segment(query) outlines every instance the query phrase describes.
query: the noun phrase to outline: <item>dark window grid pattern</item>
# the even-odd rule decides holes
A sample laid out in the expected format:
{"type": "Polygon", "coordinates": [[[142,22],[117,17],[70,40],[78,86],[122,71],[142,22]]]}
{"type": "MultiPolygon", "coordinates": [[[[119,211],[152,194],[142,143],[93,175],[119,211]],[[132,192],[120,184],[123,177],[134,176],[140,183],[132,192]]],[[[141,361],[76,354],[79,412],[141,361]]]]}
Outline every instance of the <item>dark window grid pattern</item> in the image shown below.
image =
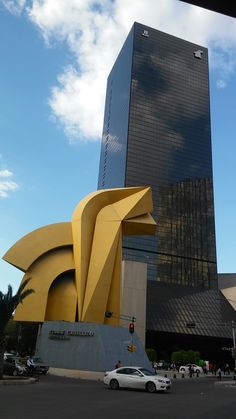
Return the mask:
{"type": "MultiPolygon", "coordinates": [[[[181,106],[178,102],[174,105],[170,105],[168,100],[164,101],[160,101],[159,105],[155,104],[155,112],[153,109],[153,105],[150,103],[145,105],[140,98],[140,105],[136,99],[132,97],[135,103],[131,114],[132,118],[136,117],[137,121],[136,124],[141,124],[140,120],[143,122],[145,119],[147,125],[151,127],[154,125],[155,121],[161,122],[160,116],[162,116],[163,123],[172,122],[172,126],[174,121],[179,122],[183,121],[183,113],[185,121],[193,122],[200,118],[204,118],[209,127],[209,121],[208,117],[206,113],[208,109],[203,109],[202,105],[201,110],[194,108],[195,104],[190,102],[186,100],[185,107],[183,102],[180,97],[181,106]],[[151,113],[152,117],[149,117],[151,113]]],[[[204,128],[205,130],[207,125],[205,125],[204,128]]],[[[201,129],[201,126],[198,127],[201,129]]]]}
{"type": "Polygon", "coordinates": [[[171,97],[165,96],[164,95],[160,96],[156,95],[156,98],[153,93],[153,100],[145,100],[145,95],[142,99],[142,96],[138,96],[133,93],[132,96],[132,100],[134,103],[134,107],[133,112],[146,114],[151,113],[152,116],[157,118],[161,110],[164,121],[166,117],[170,116],[175,119],[181,119],[181,114],[184,115],[185,120],[190,120],[194,118],[204,117],[209,122],[209,109],[205,102],[206,102],[206,98],[197,97],[198,105],[196,105],[196,101],[194,101],[192,96],[176,95],[174,102],[171,102],[171,97]],[[165,109],[166,115],[163,112],[165,109]]]}
{"type": "MultiPolygon", "coordinates": [[[[181,160],[181,150],[177,149],[174,147],[168,147],[168,149],[160,146],[156,147],[155,146],[149,147],[148,144],[145,152],[145,146],[143,143],[142,147],[135,147],[129,148],[128,160],[131,165],[132,163],[135,168],[136,164],[136,161],[141,159],[140,153],[143,153],[143,161],[147,162],[148,164],[152,163],[154,167],[158,167],[159,161],[160,159],[160,163],[164,163],[172,167],[174,163],[177,172],[176,167],[178,163],[182,163],[180,167],[178,167],[178,172],[183,172],[182,165],[189,167],[191,170],[191,172],[196,172],[194,177],[202,177],[201,172],[199,173],[198,169],[199,167],[203,169],[205,174],[207,169],[209,174],[211,177],[212,169],[211,161],[210,161],[203,155],[196,150],[195,161],[193,152],[188,153],[187,149],[183,154],[183,158],[181,160]],[[204,166],[207,168],[204,170],[204,166]],[[156,156],[153,155],[155,152],[156,156]],[[149,152],[147,152],[147,148],[149,152]]],[[[188,175],[186,172],[185,179],[188,175]]]]}
{"type": "MultiPolygon", "coordinates": [[[[161,222],[161,208],[169,221],[173,218],[174,220],[178,217],[176,221],[180,225],[182,226],[191,224],[191,219],[194,219],[193,225],[198,223],[203,228],[203,220],[207,229],[207,222],[210,218],[209,209],[209,203],[207,206],[207,196],[206,198],[207,192],[203,186],[201,193],[198,181],[196,186],[195,182],[188,182],[187,185],[184,190],[175,186],[174,185],[174,189],[167,186],[167,193],[165,190],[160,192],[158,202],[162,202],[162,207],[158,206],[159,211],[158,212],[161,222]]],[[[211,181],[207,187],[211,189],[211,181]]],[[[211,196],[213,191],[209,190],[211,196]]],[[[204,178],[202,184],[204,186],[204,178]]],[[[213,210],[212,213],[213,216],[213,210]]]]}
{"type": "Polygon", "coordinates": [[[188,63],[192,66],[192,63],[196,64],[200,61],[195,59],[193,54],[196,49],[201,49],[204,53],[202,59],[207,65],[208,53],[206,48],[189,42],[181,39],[181,48],[180,50],[179,40],[167,34],[165,34],[157,30],[155,33],[153,31],[151,36],[149,36],[148,40],[140,38],[140,34],[135,32],[134,42],[136,46],[136,50],[140,53],[138,57],[142,57],[147,51],[150,56],[157,50],[157,44],[160,57],[166,57],[169,50],[173,54],[175,54],[175,58],[173,62],[180,60],[185,64],[188,63]]]}
{"type": "MultiPolygon", "coordinates": [[[[192,151],[191,146],[191,142],[184,141],[179,148],[173,146],[162,141],[158,137],[153,139],[147,138],[143,135],[141,138],[135,137],[132,133],[132,137],[135,138],[135,143],[129,147],[128,156],[129,162],[133,162],[135,164],[136,159],[141,157],[140,152],[144,155],[146,160],[151,159],[152,161],[155,160],[158,165],[159,159],[166,161],[168,158],[171,162],[175,162],[175,166],[177,166],[177,163],[187,163],[189,160],[189,165],[192,164],[192,169],[194,169],[194,162],[196,166],[196,176],[200,177],[197,171],[198,165],[203,166],[203,162],[209,170],[209,175],[213,174],[212,173],[212,163],[211,159],[207,158],[206,149],[205,150],[205,155],[203,148],[199,147],[199,149],[195,146],[192,151]],[[154,152],[156,156],[153,155],[154,152]]],[[[181,170],[181,166],[180,167],[176,167],[176,170],[181,170]]],[[[168,138],[165,140],[168,141],[168,138]]]]}
{"type": "MultiPolygon", "coordinates": [[[[144,93],[137,90],[136,85],[139,81],[137,79],[135,84],[133,81],[132,98],[135,102],[135,109],[139,109],[142,104],[145,110],[151,110],[153,115],[155,115],[154,109],[150,108],[155,104],[156,108],[155,109],[159,109],[162,105],[168,104],[171,112],[177,113],[178,115],[179,111],[176,107],[176,103],[181,103],[181,109],[184,105],[186,107],[186,112],[192,113],[193,105],[196,113],[197,111],[197,115],[207,111],[209,112],[209,105],[207,102],[208,95],[205,95],[198,92],[195,93],[197,101],[197,106],[193,98],[193,92],[187,92],[183,93],[183,89],[175,90],[175,96],[174,101],[171,101],[171,97],[170,93],[163,93],[154,92],[148,96],[144,93]],[[190,108],[187,108],[188,103],[191,105],[190,108]]],[[[150,84],[150,91],[152,87],[150,84]]],[[[145,87],[149,87],[146,84],[145,87]]]]}
{"type": "Polygon", "coordinates": [[[205,160],[201,161],[201,156],[195,156],[199,158],[194,160],[194,156],[191,154],[182,159],[178,158],[177,152],[173,157],[173,153],[162,153],[156,152],[156,157],[154,156],[155,148],[150,151],[150,154],[146,153],[143,153],[143,157],[142,159],[139,152],[140,151],[136,149],[133,154],[130,152],[128,161],[129,163],[129,174],[135,173],[139,172],[138,167],[139,169],[140,162],[143,162],[142,171],[140,169],[140,173],[144,173],[146,169],[146,174],[147,178],[153,178],[158,175],[159,180],[161,175],[165,178],[168,173],[168,169],[175,169],[177,164],[180,159],[181,167],[173,172],[173,181],[176,181],[176,177],[182,177],[183,180],[187,178],[205,177],[211,175],[212,167],[210,163],[205,160]],[[150,173],[149,167],[153,167],[154,172],[150,173]]]}
{"type": "Polygon", "coordinates": [[[145,68],[145,64],[146,62],[148,67],[155,70],[157,67],[168,70],[177,77],[182,77],[184,72],[195,78],[200,78],[203,83],[207,83],[206,73],[206,69],[208,65],[208,59],[203,59],[208,56],[205,52],[204,56],[202,60],[196,60],[193,55],[191,51],[182,49],[181,46],[182,57],[180,54],[180,49],[173,50],[173,45],[169,49],[169,45],[164,45],[165,51],[162,48],[162,44],[159,42],[157,42],[158,48],[152,49],[148,48],[148,45],[144,46],[147,47],[141,51],[138,47],[134,52],[134,56],[133,58],[134,68],[144,72],[143,76],[146,77],[145,68]],[[188,57],[192,59],[188,61],[186,58],[188,57]]]}
{"type": "MultiPolygon", "coordinates": [[[[147,119],[144,112],[133,110],[130,116],[130,122],[129,127],[130,131],[134,130],[136,134],[142,133],[142,135],[147,134],[147,139],[149,138],[148,135],[155,138],[156,133],[164,133],[170,138],[176,137],[180,140],[185,138],[188,134],[192,134],[188,137],[190,142],[194,143],[194,138],[199,139],[200,146],[202,143],[209,146],[210,142],[207,137],[210,130],[210,127],[207,122],[204,126],[199,125],[190,123],[189,125],[185,125],[185,127],[179,125],[180,120],[181,116],[173,114],[172,118],[169,112],[168,117],[161,118],[161,112],[156,117],[156,121],[151,120],[147,119]],[[205,143],[202,137],[202,135],[205,139],[205,143]]],[[[200,118],[196,118],[197,122],[200,118]]],[[[164,139],[162,139],[162,140],[164,144],[164,139]]]]}
{"type": "Polygon", "coordinates": [[[179,120],[177,118],[176,122],[173,118],[170,121],[165,119],[162,126],[161,116],[159,115],[155,123],[151,121],[147,121],[141,112],[140,117],[132,114],[130,117],[130,122],[129,129],[133,136],[136,136],[138,141],[140,137],[151,143],[151,139],[155,139],[159,133],[159,139],[163,144],[167,144],[167,140],[177,142],[181,146],[191,143],[196,145],[196,139],[199,140],[199,147],[205,146],[205,150],[207,145],[202,137],[206,140],[207,134],[206,127],[199,129],[193,130],[192,126],[187,126],[184,128],[179,128],[178,125],[179,120]],[[166,134],[164,140],[160,135],[160,134],[166,134]],[[189,141],[186,144],[186,139],[189,141]]]}
{"type": "Polygon", "coordinates": [[[189,87],[194,88],[196,83],[205,86],[206,91],[209,83],[206,71],[206,63],[203,61],[201,61],[201,65],[197,67],[193,66],[192,68],[186,66],[186,62],[178,62],[173,59],[173,56],[169,55],[169,61],[172,60],[170,64],[158,57],[158,52],[150,57],[150,52],[148,51],[141,56],[138,51],[137,53],[135,50],[133,59],[132,78],[136,77],[145,81],[151,81],[152,84],[156,85],[158,81],[164,80],[167,78],[170,80],[178,80],[179,84],[185,84],[185,88],[189,90],[189,87]],[[178,72],[174,67],[177,62],[178,66],[178,72]]]}
{"type": "MultiPolygon", "coordinates": [[[[187,102],[191,104],[200,112],[209,110],[209,106],[206,101],[207,97],[208,97],[204,91],[206,86],[200,85],[196,85],[195,88],[190,91],[190,89],[186,90],[186,85],[183,80],[183,84],[177,88],[175,88],[174,82],[172,92],[175,93],[175,99],[174,103],[179,102],[182,106],[187,105],[187,102]],[[204,108],[203,110],[202,107],[196,107],[196,104],[193,99],[193,95],[194,93],[199,104],[201,104],[204,108]]],[[[171,98],[168,92],[157,93],[153,93],[153,96],[146,96],[140,92],[138,92],[136,87],[139,82],[139,77],[135,73],[132,86],[132,91],[137,103],[136,104],[142,103],[145,108],[149,109],[150,105],[156,103],[156,107],[161,104],[170,103],[170,110],[171,108],[175,109],[174,104],[171,103],[171,98]]],[[[151,90],[152,87],[156,88],[155,87],[149,78],[145,83],[142,81],[143,84],[142,87],[151,90]]],[[[190,114],[191,110],[191,106],[188,111],[190,114]]],[[[174,81],[177,82],[177,80],[174,81]]]]}
{"type": "Polygon", "coordinates": [[[137,143],[144,141],[151,144],[155,140],[157,146],[161,143],[166,145],[176,143],[179,148],[183,148],[187,140],[187,144],[192,144],[196,150],[198,149],[196,145],[196,138],[199,144],[199,149],[202,151],[206,150],[206,144],[202,136],[206,139],[206,130],[198,131],[193,132],[192,128],[184,127],[180,127],[178,119],[174,127],[173,123],[173,119],[171,122],[172,126],[171,130],[168,130],[168,125],[165,121],[162,126],[162,122],[161,118],[157,119],[155,123],[152,122],[146,123],[146,120],[140,122],[140,118],[138,118],[131,116],[130,119],[130,124],[129,126],[130,132],[135,139],[137,143]],[[161,134],[165,135],[164,139],[162,138],[161,134]]]}
{"type": "MultiPolygon", "coordinates": [[[[166,120],[162,127],[158,122],[160,119],[154,124],[152,123],[146,123],[146,122],[142,115],[140,118],[132,117],[129,128],[130,132],[133,136],[137,137],[136,141],[138,142],[141,138],[151,144],[154,140],[158,141],[157,145],[161,143],[162,144],[167,146],[169,141],[177,142],[180,148],[191,144],[195,145],[196,150],[196,141],[198,141],[200,149],[204,150],[208,149],[211,150],[210,145],[205,142],[207,138],[207,132],[205,128],[201,129],[194,129],[195,125],[191,126],[187,126],[184,128],[179,128],[175,124],[173,117],[170,122],[166,120]],[[160,135],[164,133],[164,138],[160,135]]],[[[177,122],[178,125],[178,119],[177,122]]]]}
{"type": "MultiPolygon", "coordinates": [[[[165,45],[163,49],[161,42],[157,42],[158,48],[149,48],[149,45],[145,45],[146,48],[141,51],[139,47],[135,50],[133,61],[136,66],[134,67],[143,69],[142,64],[146,62],[144,60],[146,59],[149,66],[155,69],[158,66],[162,68],[163,67],[168,69],[178,76],[181,75],[180,69],[190,73],[196,73],[196,69],[201,73],[205,74],[205,69],[208,60],[203,59],[208,56],[205,54],[201,61],[195,59],[191,51],[189,55],[189,51],[181,48],[182,55],[180,55],[180,49],[173,50],[173,45],[165,45]],[[190,61],[186,60],[186,56],[192,59],[190,61]]],[[[135,44],[138,45],[138,43],[135,44]]]]}
{"type": "MultiPolygon", "coordinates": [[[[134,152],[129,154],[129,172],[132,173],[132,171],[137,172],[137,168],[139,168],[140,162],[147,162],[150,167],[151,163],[153,168],[156,166],[156,173],[160,174],[160,169],[158,169],[158,164],[162,163],[164,165],[164,169],[173,168],[174,162],[175,164],[180,160],[182,167],[178,171],[179,174],[182,173],[184,178],[187,178],[186,170],[184,171],[185,166],[189,168],[189,172],[193,173],[196,172],[195,177],[200,177],[202,171],[205,175],[207,169],[210,175],[212,167],[210,162],[206,158],[201,159],[201,154],[195,155],[196,158],[194,160],[194,154],[184,154],[181,160],[181,151],[175,152],[174,148],[170,148],[166,153],[163,149],[160,151],[154,147],[150,151],[151,153],[145,152],[144,148],[140,148],[136,147],[134,152]],[[142,158],[140,155],[143,150],[142,158]],[[172,152],[173,150],[175,155],[174,157],[172,152]],[[179,153],[179,159],[177,158],[179,153]],[[154,154],[155,151],[156,157],[154,154]]],[[[153,172],[150,176],[154,176],[153,172]]],[[[143,171],[145,170],[143,167],[143,171]]],[[[165,169],[164,172],[165,175],[165,169]]]]}
{"type": "Polygon", "coordinates": [[[173,138],[175,141],[178,140],[182,146],[183,140],[187,137],[191,143],[195,143],[194,139],[199,139],[199,147],[203,144],[207,145],[209,148],[209,144],[205,143],[201,136],[203,136],[207,141],[207,135],[211,127],[205,125],[203,128],[198,128],[196,123],[193,125],[189,124],[184,126],[179,124],[180,119],[179,115],[177,118],[171,118],[171,115],[162,119],[161,113],[156,117],[156,121],[154,122],[145,118],[147,117],[141,111],[139,117],[139,112],[134,111],[130,116],[130,123],[129,128],[131,132],[133,131],[139,139],[141,132],[145,139],[145,133],[146,135],[146,140],[149,140],[149,138],[156,138],[157,133],[159,134],[163,133],[167,137],[165,140],[162,138],[163,145],[167,139],[173,138]]]}
{"type": "Polygon", "coordinates": [[[180,314],[184,315],[188,320],[194,319],[196,323],[196,327],[190,333],[214,336],[227,336],[232,338],[232,332],[229,324],[222,324],[222,319],[221,310],[216,300],[217,295],[208,291],[203,293],[194,295],[171,299],[167,302],[151,306],[151,317],[150,315],[149,306],[147,312],[147,323],[154,322],[156,330],[160,330],[167,321],[169,328],[184,326],[185,333],[189,333],[189,330],[183,322],[183,318],[180,314]],[[196,304],[196,295],[199,295],[199,297],[196,304]]]}
{"type": "MultiPolygon", "coordinates": [[[[163,149],[159,151],[159,147],[148,147],[148,143],[147,146],[149,151],[150,149],[150,153],[145,152],[145,148],[144,144],[142,149],[140,146],[140,150],[135,147],[129,148],[128,162],[131,166],[130,170],[134,169],[138,172],[137,167],[138,169],[137,161],[140,160],[140,152],[144,151],[143,152],[143,162],[145,162],[149,165],[145,168],[145,167],[140,168],[144,174],[146,169],[147,175],[151,175],[147,172],[147,168],[152,164],[153,169],[157,175],[161,174],[166,176],[164,164],[167,168],[172,168],[175,163],[175,171],[173,174],[175,181],[177,173],[183,173],[183,178],[193,177],[204,177],[212,175],[212,168],[211,161],[207,159],[205,156],[201,156],[201,154],[196,153],[194,158],[194,153],[183,153],[183,158],[181,161],[181,151],[169,148],[168,150],[163,149]],[[187,167],[188,171],[183,172],[187,167]],[[201,159],[201,157],[205,157],[205,158],[201,159]]],[[[154,176],[152,171],[151,176],[154,176]]]]}
{"type": "Polygon", "coordinates": [[[191,144],[195,145],[196,150],[196,140],[199,144],[199,148],[202,150],[211,150],[210,143],[207,139],[210,128],[205,126],[201,129],[197,127],[197,123],[186,125],[185,128],[178,126],[178,119],[176,120],[173,118],[169,119],[165,118],[163,124],[161,120],[161,115],[159,115],[157,120],[155,123],[146,121],[142,113],[141,113],[140,117],[131,115],[130,120],[129,130],[132,135],[137,138],[137,142],[141,139],[151,144],[154,140],[158,141],[157,145],[161,143],[162,144],[167,146],[169,141],[177,142],[180,148],[191,144]],[[164,137],[160,135],[163,133],[164,137]]]}
{"type": "MultiPolygon", "coordinates": [[[[167,132],[167,128],[163,129],[163,130],[159,128],[150,130],[146,126],[141,124],[137,125],[135,124],[130,126],[130,132],[133,138],[135,139],[134,150],[138,148],[145,150],[145,146],[151,147],[159,152],[163,154],[166,150],[172,151],[174,146],[176,149],[176,151],[183,152],[187,149],[189,155],[193,154],[192,150],[198,152],[198,154],[203,156],[205,161],[207,161],[206,153],[207,149],[211,150],[209,146],[208,147],[204,146],[204,143],[201,135],[201,139],[199,134],[195,132],[192,137],[190,129],[185,132],[174,130],[174,128],[171,132],[167,132]],[[196,145],[197,141],[199,144],[199,149],[196,145]],[[164,140],[162,135],[164,134],[164,140]],[[193,146],[191,149],[191,144],[193,146]]],[[[150,151],[146,149],[146,152],[150,151]]],[[[209,162],[211,161],[208,157],[209,162]]]]}
{"type": "Polygon", "coordinates": [[[134,249],[124,247],[124,259],[132,260],[136,260],[148,263],[149,273],[149,279],[153,279],[156,280],[156,271],[163,282],[184,284],[192,286],[203,286],[208,287],[209,271],[211,269],[213,274],[216,270],[216,264],[205,261],[182,258],[177,256],[156,254],[156,256],[148,252],[141,252],[140,250],[136,253],[134,249]],[[156,258],[157,256],[157,271],[155,266],[156,262],[156,258]],[[193,281],[194,276],[197,280],[193,281]]]}

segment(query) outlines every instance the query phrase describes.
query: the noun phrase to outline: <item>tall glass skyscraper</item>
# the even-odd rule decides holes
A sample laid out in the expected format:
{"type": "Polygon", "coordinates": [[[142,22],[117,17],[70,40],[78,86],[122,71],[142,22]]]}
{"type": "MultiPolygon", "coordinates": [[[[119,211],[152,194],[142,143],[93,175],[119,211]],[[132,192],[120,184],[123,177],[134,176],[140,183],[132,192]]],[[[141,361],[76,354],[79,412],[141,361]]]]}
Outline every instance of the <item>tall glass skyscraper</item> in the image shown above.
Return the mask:
{"type": "Polygon", "coordinates": [[[213,190],[210,114],[208,68],[208,53],[206,48],[175,37],[135,22],[114,65],[108,79],[98,188],[141,186],[151,185],[153,193],[154,210],[153,215],[157,222],[157,231],[154,237],[125,238],[123,245],[123,258],[148,262],[148,278],[156,281],[205,289],[217,288],[217,274],[213,190]]]}

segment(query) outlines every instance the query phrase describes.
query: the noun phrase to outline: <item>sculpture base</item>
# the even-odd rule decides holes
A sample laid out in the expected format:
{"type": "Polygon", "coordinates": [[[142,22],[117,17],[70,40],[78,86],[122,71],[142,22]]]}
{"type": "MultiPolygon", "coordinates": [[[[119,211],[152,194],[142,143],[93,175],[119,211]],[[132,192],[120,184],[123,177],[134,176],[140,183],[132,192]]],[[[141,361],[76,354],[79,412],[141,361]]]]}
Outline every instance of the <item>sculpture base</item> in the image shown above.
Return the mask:
{"type": "Polygon", "coordinates": [[[75,323],[62,321],[48,321],[43,323],[38,335],[36,349],[36,355],[40,356],[44,362],[52,367],[59,368],[74,369],[88,371],[102,371],[111,370],[115,368],[116,363],[120,360],[123,365],[138,365],[150,368],[150,362],[136,333],[132,335],[128,332],[128,327],[115,327],[108,325],[89,323],[83,323],[79,322],[75,323]],[[135,345],[135,352],[128,352],[128,345],[135,345]]]}

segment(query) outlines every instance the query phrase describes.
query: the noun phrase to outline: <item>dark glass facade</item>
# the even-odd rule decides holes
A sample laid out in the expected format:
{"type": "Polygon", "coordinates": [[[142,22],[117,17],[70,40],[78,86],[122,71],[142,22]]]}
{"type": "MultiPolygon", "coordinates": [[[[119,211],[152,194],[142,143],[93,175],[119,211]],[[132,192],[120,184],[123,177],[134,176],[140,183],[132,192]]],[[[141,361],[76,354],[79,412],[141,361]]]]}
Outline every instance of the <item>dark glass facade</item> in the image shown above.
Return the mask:
{"type": "Polygon", "coordinates": [[[135,22],[108,78],[98,189],[117,187],[144,186],[152,186],[154,208],[153,215],[157,222],[156,236],[126,237],[123,243],[123,258],[148,262],[148,278],[161,282],[208,289],[217,287],[217,276],[213,192],[210,114],[208,72],[208,52],[205,48],[140,24],[135,22]]]}

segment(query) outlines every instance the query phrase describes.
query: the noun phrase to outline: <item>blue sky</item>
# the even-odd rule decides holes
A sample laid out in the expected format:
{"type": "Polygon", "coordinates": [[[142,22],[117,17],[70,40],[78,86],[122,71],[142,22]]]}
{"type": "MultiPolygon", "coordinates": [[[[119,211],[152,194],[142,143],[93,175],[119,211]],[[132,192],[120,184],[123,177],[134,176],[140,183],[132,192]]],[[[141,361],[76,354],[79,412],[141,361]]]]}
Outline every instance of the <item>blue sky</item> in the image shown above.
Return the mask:
{"type": "MultiPolygon", "coordinates": [[[[209,48],[212,134],[218,272],[236,272],[235,242],[236,238],[236,199],[235,195],[236,161],[235,125],[236,113],[235,101],[236,93],[236,25],[233,19],[173,0],[152,0],[129,2],[122,0],[100,0],[95,2],[91,0],[31,0],[0,0],[0,190],[0,257],[19,239],[30,231],[47,224],[70,220],[73,210],[80,199],[97,188],[97,181],[106,84],[106,78],[127,34],[135,20],[174,35],[209,48]]],[[[5,262],[0,260],[0,290],[5,291],[9,283],[16,289],[22,277],[22,273],[5,262]]]]}

